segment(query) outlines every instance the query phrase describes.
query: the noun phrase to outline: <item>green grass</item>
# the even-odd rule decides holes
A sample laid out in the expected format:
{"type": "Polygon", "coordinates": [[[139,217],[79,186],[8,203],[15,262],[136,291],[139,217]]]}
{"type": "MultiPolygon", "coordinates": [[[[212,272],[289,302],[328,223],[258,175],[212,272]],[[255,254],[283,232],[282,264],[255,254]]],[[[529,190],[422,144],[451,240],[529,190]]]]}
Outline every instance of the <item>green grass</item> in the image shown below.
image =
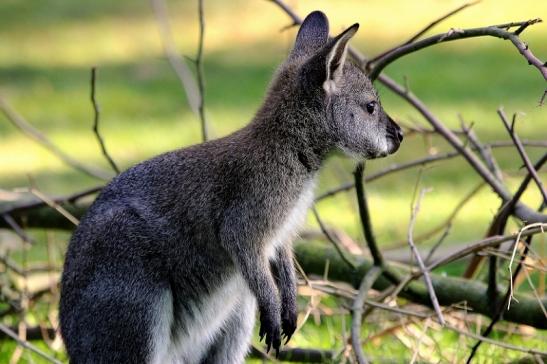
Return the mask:
{"type": "MultiPolygon", "coordinates": [[[[97,95],[101,108],[101,132],[114,159],[124,169],[137,162],[165,151],[199,142],[200,136],[198,121],[188,108],[180,83],[164,58],[155,23],[147,1],[98,1],[79,3],[60,0],[37,2],[8,0],[0,2],[0,93],[26,118],[66,152],[87,164],[108,169],[91,129],[93,115],[89,95],[90,66],[98,66],[97,95]]],[[[459,115],[471,123],[482,141],[507,140],[507,136],[495,110],[502,105],[508,113],[519,112],[518,131],[522,138],[545,140],[545,111],[536,105],[546,86],[538,71],[527,65],[511,44],[497,39],[475,39],[440,45],[406,57],[389,66],[385,72],[402,83],[405,77],[413,91],[450,127],[459,128],[459,115]]],[[[223,136],[247,123],[261,102],[271,75],[290,47],[295,29],[281,34],[277,32],[288,20],[267,1],[255,2],[234,1],[229,8],[221,0],[206,1],[207,31],[205,60],[206,104],[214,136],[223,136]]],[[[432,2],[413,4],[415,13],[409,18],[403,10],[408,4],[391,0],[387,2],[374,1],[363,5],[357,1],[339,3],[301,1],[298,8],[301,15],[315,6],[327,10],[335,32],[356,19],[364,24],[354,43],[359,48],[372,55],[399,41],[453,6],[432,2]],[[392,12],[395,5],[402,11],[392,12]]],[[[45,194],[65,194],[96,185],[99,181],[72,170],[23,135],[0,114],[0,190],[29,186],[29,177],[45,194]]],[[[416,227],[417,235],[445,220],[462,196],[479,184],[480,179],[464,160],[455,159],[434,164],[423,171],[421,186],[433,188],[423,200],[416,227]]],[[[386,246],[404,239],[407,230],[413,189],[418,175],[416,169],[386,177],[367,186],[373,226],[380,244],[386,246]]],[[[451,27],[501,23],[535,17],[547,13],[547,5],[540,1],[524,0],[517,6],[506,0],[491,4],[482,3],[438,28],[441,32],[451,27]]],[[[488,188],[483,188],[461,212],[455,220],[446,244],[480,239],[499,206],[499,201],[488,188]]],[[[348,329],[347,316],[325,316],[317,326],[310,320],[292,342],[295,346],[331,348],[342,346],[342,321],[348,329]]],[[[352,191],[319,204],[318,208],[327,224],[344,230],[358,242],[363,242],[352,191]]],[[[176,43],[185,54],[193,56],[196,38],[195,2],[169,1],[176,43]]],[[[452,150],[441,140],[409,136],[395,156],[367,163],[367,174],[397,162],[408,161],[434,151],[439,152],[452,150]]],[[[353,161],[335,156],[319,177],[318,194],[352,178],[353,161]]],[[[379,85],[383,105],[391,116],[406,124],[426,122],[415,111],[379,85]]],[[[505,181],[512,191],[518,186],[523,174],[519,157],[512,148],[493,150],[498,162],[506,172],[505,181]]],[[[364,346],[374,359],[388,352],[398,361],[408,361],[412,353],[399,339],[386,335],[378,345],[371,341],[364,346]]],[[[525,33],[524,38],[541,59],[547,58],[546,28],[541,23],[525,33]]],[[[27,252],[30,261],[45,260],[45,232],[35,231],[31,234],[39,242],[27,252]]],[[[505,351],[485,346],[480,353],[479,362],[515,359],[505,351]]],[[[443,331],[431,334],[441,347],[456,350],[459,338],[443,331]]],[[[544,333],[523,343],[517,334],[505,341],[545,348],[544,333]]],[[[53,240],[58,250],[55,258],[60,264],[67,234],[56,234],[53,240]]],[[[535,208],[539,203],[539,194],[533,185],[522,199],[535,208]]],[[[0,345],[0,362],[14,351],[14,343],[2,341],[0,345]]],[[[441,273],[459,275],[465,266],[459,263],[442,268],[441,273]]],[[[378,330],[381,326],[367,325],[363,330],[363,337],[378,330]]],[[[531,158],[536,159],[546,151],[528,147],[531,158]]],[[[13,258],[21,262],[21,251],[14,251],[13,258]]],[[[46,310],[42,307],[32,313],[41,317],[46,310]]],[[[438,237],[434,237],[423,243],[431,245],[438,237]]],[[[544,169],[539,175],[544,181],[547,174],[544,169]]],[[[310,216],[308,226],[317,227],[310,216]]],[[[326,302],[333,307],[340,302],[326,302]]]]}

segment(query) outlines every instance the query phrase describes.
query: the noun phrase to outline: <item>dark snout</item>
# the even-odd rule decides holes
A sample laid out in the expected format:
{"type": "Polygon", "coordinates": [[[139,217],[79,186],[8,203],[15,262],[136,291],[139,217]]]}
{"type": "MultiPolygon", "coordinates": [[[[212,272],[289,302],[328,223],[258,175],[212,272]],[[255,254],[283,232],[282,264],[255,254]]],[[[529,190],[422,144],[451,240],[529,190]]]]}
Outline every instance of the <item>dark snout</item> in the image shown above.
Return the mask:
{"type": "Polygon", "coordinates": [[[401,128],[395,123],[391,117],[387,116],[388,120],[387,132],[388,140],[388,153],[390,154],[394,153],[398,150],[400,145],[403,140],[403,132],[401,128]]]}

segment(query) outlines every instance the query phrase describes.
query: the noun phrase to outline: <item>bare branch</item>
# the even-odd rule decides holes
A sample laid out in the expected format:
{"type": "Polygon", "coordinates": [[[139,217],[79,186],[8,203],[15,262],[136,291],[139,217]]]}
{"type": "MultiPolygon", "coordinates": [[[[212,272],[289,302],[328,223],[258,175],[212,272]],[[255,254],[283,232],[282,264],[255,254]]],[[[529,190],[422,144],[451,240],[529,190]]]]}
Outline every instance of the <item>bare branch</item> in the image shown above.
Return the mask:
{"type": "Polygon", "coordinates": [[[375,265],[382,267],[384,263],[383,257],[378,247],[372,228],[365,190],[364,189],[363,177],[365,165],[363,161],[356,166],[354,173],[354,181],[356,188],[356,196],[358,204],[361,224],[366,241],[367,244],[375,265]]]}
{"type": "MultiPolygon", "coordinates": [[[[510,200],[511,196],[503,185],[484,165],[471,151],[465,148],[465,146],[457,136],[453,133],[435,116],[431,112],[416,96],[411,93],[404,90],[404,88],[388,77],[382,74],[378,78],[379,81],[414,106],[437,131],[462,155],[475,170],[492,188],[497,195],[505,202],[510,200]]],[[[520,220],[531,222],[547,222],[547,215],[538,213],[525,205],[518,203],[515,207],[515,214],[520,220]]]]}
{"type": "MultiPolygon", "coordinates": [[[[365,68],[370,71],[369,76],[371,80],[375,80],[386,66],[405,55],[412,53],[424,48],[441,43],[462,39],[487,36],[510,40],[522,56],[527,60],[529,64],[535,66],[540,72],[546,81],[547,79],[547,66],[532,53],[528,46],[518,37],[518,33],[514,32],[510,32],[497,26],[487,26],[485,27],[466,29],[452,29],[448,32],[435,35],[425,39],[408,44],[395,48],[372,64],[370,62],[365,64],[365,68]]],[[[520,23],[523,25],[529,26],[541,22],[541,19],[534,19],[520,23]]]]}

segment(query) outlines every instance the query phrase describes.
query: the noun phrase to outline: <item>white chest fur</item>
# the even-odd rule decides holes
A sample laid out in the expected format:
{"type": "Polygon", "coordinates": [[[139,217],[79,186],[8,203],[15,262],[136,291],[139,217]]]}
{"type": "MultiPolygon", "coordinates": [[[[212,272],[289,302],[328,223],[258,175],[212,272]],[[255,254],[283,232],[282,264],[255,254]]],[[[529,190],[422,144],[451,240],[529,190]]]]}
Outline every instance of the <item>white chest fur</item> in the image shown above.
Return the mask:
{"type": "Polygon", "coordinates": [[[310,207],[313,202],[315,182],[313,179],[306,183],[300,195],[290,209],[286,212],[281,224],[268,236],[268,241],[266,247],[266,256],[271,260],[275,255],[277,249],[283,245],[292,242],[298,233],[299,229],[304,223],[308,208],[310,207]]]}

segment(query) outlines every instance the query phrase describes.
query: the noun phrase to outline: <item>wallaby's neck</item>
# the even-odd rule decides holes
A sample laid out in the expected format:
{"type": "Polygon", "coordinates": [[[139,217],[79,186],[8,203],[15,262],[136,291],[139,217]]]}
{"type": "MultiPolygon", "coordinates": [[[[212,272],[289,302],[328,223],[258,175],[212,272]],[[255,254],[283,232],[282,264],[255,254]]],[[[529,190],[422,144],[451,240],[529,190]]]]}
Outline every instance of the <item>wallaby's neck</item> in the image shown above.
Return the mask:
{"type": "Polygon", "coordinates": [[[315,119],[321,117],[321,113],[300,101],[298,95],[285,94],[272,90],[248,127],[252,130],[256,140],[260,142],[263,147],[270,147],[275,149],[277,153],[282,153],[287,156],[291,155],[300,165],[310,173],[318,170],[333,148],[332,143],[326,134],[323,120],[315,119]]]}

